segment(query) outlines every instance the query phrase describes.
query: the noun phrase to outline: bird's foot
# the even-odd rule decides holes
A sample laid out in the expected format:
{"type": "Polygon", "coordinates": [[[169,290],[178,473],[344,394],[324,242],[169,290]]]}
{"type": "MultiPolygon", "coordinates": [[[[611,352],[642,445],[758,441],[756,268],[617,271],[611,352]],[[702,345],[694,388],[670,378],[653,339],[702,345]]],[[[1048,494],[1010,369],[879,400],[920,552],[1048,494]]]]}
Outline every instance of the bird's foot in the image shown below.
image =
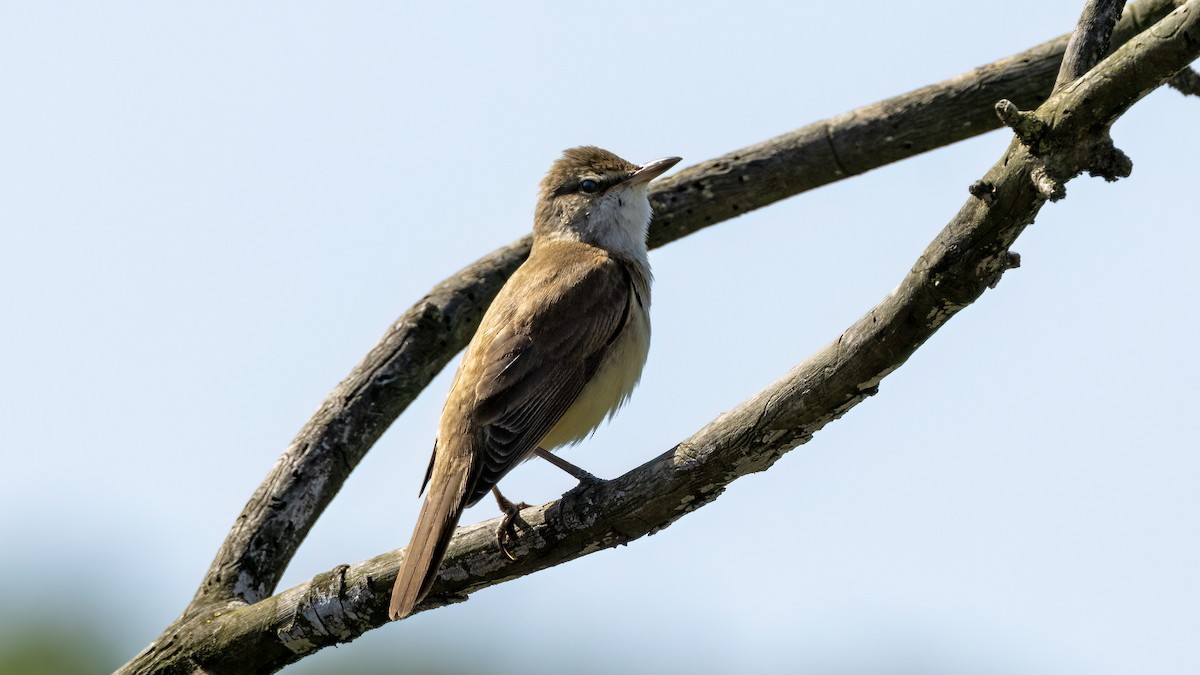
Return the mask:
{"type": "Polygon", "coordinates": [[[504,515],[496,531],[497,544],[502,554],[510,560],[515,561],[516,557],[507,549],[509,545],[518,541],[519,537],[516,527],[516,523],[521,520],[520,511],[531,506],[524,502],[514,503],[506,498],[494,487],[493,492],[499,507],[504,515]]]}

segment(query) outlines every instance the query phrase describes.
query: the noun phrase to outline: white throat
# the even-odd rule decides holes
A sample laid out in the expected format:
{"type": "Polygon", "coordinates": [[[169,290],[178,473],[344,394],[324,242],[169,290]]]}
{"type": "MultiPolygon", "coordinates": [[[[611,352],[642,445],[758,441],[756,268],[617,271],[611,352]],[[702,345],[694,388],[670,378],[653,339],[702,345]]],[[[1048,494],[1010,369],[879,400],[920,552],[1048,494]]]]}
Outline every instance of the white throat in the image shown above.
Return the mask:
{"type": "Polygon", "coordinates": [[[648,197],[648,186],[644,182],[628,185],[618,185],[611,189],[596,202],[587,218],[584,232],[579,233],[581,239],[641,264],[648,273],[649,268],[646,241],[648,227],[651,217],[651,209],[648,197]]]}

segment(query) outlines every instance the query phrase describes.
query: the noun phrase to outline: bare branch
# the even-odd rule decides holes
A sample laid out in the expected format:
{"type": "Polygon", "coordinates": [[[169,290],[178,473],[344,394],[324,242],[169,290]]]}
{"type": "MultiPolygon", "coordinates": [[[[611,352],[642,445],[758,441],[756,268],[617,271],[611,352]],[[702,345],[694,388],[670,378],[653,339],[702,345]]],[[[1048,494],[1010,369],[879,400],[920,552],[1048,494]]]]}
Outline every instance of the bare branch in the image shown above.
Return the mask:
{"type": "MultiPolygon", "coordinates": [[[[426,608],[460,600],[471,592],[661,530],[685,514],[715,499],[728,483],[741,476],[769,468],[775,460],[876,391],[879,383],[954,315],[975,300],[1018,261],[1008,248],[1046,202],[1031,178],[1037,163],[1026,144],[1016,139],[1005,154],[972,189],[972,196],[917,261],[898,289],[829,345],[766,389],[666,453],[616,479],[569,493],[557,502],[527,510],[519,560],[511,563],[494,549],[491,522],[459,530],[426,608]]],[[[176,624],[124,670],[254,672],[277,669],[321,647],[346,641],[386,621],[385,608],[399,556],[391,551],[361,564],[340,567],[271,598],[223,613],[209,609],[189,622],[176,624]]],[[[1128,107],[1200,55],[1200,0],[1190,1],[1034,111],[1046,123],[1041,160],[1074,175],[1111,159],[1096,156],[1114,152],[1095,143],[1095,128],[1107,129],[1128,107]]]]}
{"type": "Polygon", "coordinates": [[[1055,91],[1076,80],[1088,71],[1108,53],[1109,42],[1113,29],[1121,15],[1125,0],[1088,0],[1068,43],[1055,85],[1055,91]]]}
{"type": "MultiPolygon", "coordinates": [[[[656,218],[650,232],[650,247],[661,246],[703,228],[800,193],[998,128],[993,111],[995,102],[1005,97],[1022,109],[1034,109],[1050,95],[1070,36],[1063,36],[1033,48],[929,86],[802,127],[797,130],[684,169],[657,183],[651,196],[656,218]]],[[[1132,4],[1112,31],[1112,45],[1119,46],[1182,4],[1182,0],[1151,0],[1132,4]]]]}

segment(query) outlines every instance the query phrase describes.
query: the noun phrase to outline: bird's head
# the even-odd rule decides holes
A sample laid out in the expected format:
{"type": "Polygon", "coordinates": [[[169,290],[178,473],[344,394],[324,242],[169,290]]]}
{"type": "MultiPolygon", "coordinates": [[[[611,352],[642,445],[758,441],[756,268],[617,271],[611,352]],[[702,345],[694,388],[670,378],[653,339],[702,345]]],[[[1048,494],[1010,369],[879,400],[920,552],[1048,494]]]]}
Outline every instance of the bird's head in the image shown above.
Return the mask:
{"type": "Polygon", "coordinates": [[[543,239],[562,238],[583,241],[611,251],[644,258],[646,247],[646,233],[651,214],[648,196],[648,183],[681,160],[677,157],[662,158],[639,166],[627,161],[608,151],[592,146],[567,149],[561,158],[554,163],[541,184],[539,199],[535,214],[535,237],[543,239]]]}

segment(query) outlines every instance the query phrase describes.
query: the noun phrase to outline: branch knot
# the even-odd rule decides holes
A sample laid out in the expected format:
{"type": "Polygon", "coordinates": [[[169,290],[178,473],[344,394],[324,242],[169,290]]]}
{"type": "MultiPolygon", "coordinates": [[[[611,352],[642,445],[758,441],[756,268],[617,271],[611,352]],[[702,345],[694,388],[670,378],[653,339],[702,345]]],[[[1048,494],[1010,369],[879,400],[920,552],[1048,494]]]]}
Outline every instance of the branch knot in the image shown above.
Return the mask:
{"type": "Polygon", "coordinates": [[[1089,175],[1103,178],[1109,182],[1113,182],[1120,178],[1128,177],[1132,170],[1132,161],[1123,151],[1115,147],[1110,135],[1106,133],[1096,141],[1089,151],[1087,169],[1089,175]]]}
{"type": "Polygon", "coordinates": [[[1043,138],[1049,127],[1046,122],[1041,119],[1033,112],[1019,110],[1016,105],[1007,99],[1002,99],[995,104],[995,110],[1001,122],[1013,130],[1018,139],[1035,155],[1040,155],[1039,148],[1043,138]]]}
{"type": "Polygon", "coordinates": [[[983,180],[977,180],[968,187],[968,192],[973,196],[983,201],[986,205],[991,206],[995,201],[995,185],[989,181],[983,180]]]}

